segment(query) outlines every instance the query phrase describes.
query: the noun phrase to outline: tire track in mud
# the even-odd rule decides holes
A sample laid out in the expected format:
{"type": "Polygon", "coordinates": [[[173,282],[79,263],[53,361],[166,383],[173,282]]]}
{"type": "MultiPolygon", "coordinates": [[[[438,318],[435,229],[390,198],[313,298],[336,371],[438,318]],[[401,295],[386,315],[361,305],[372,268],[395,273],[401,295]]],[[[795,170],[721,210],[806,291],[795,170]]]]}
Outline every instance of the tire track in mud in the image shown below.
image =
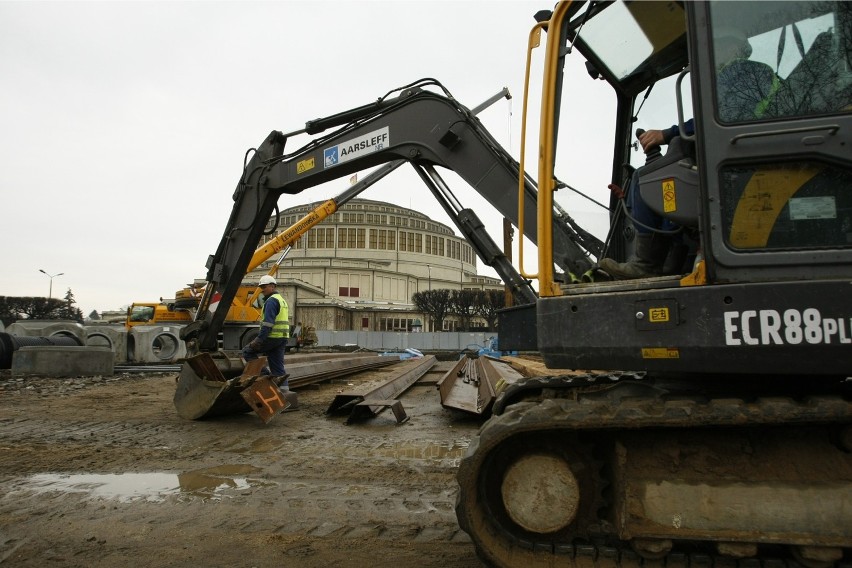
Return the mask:
{"type": "Polygon", "coordinates": [[[306,430],[275,435],[253,428],[224,435],[218,431],[200,432],[189,424],[163,424],[154,426],[137,422],[72,422],[52,420],[46,417],[0,421],[0,445],[6,448],[19,448],[25,444],[49,445],[54,444],[72,444],[101,447],[125,446],[134,450],[179,449],[184,452],[222,452],[237,455],[275,454],[279,450],[295,447],[317,460],[370,460],[373,464],[400,463],[423,471],[455,469],[470,441],[470,435],[437,441],[419,440],[397,440],[388,436],[327,436],[306,430]]]}

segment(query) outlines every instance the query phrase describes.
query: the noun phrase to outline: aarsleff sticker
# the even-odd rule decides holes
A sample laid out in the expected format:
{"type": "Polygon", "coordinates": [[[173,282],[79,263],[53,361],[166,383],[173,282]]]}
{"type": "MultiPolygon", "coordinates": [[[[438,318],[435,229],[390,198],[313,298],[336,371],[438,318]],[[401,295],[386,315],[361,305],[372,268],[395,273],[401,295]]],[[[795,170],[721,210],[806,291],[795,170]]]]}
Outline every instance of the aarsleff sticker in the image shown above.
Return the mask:
{"type": "Polygon", "coordinates": [[[323,169],[332,167],[353,159],[384,149],[389,146],[389,127],[384,127],[380,129],[325,149],[323,153],[323,169]]]}

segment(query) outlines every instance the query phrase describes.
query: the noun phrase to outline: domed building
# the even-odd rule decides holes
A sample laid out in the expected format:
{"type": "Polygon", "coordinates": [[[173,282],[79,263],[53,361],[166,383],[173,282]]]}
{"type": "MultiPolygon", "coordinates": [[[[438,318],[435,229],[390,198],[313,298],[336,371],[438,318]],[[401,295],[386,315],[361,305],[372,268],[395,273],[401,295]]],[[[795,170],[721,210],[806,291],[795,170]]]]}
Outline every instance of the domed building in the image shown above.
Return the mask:
{"type": "MultiPolygon", "coordinates": [[[[354,198],[301,237],[281,262],[275,274],[281,292],[288,301],[292,323],[301,322],[318,330],[393,331],[456,331],[459,321],[451,315],[445,319],[442,330],[434,329],[431,321],[416,309],[411,299],[416,292],[441,289],[504,290],[500,279],[477,274],[477,256],[464,238],[456,236],[451,228],[416,211],[385,202],[354,198]]],[[[318,206],[318,202],[289,208],[270,220],[266,229],[270,234],[259,246],[275,237],[318,206]]],[[[248,280],[257,280],[279,261],[280,254],[276,254],[249,275],[248,280]]],[[[471,325],[481,327],[487,324],[480,318],[475,318],[471,325]]]]}

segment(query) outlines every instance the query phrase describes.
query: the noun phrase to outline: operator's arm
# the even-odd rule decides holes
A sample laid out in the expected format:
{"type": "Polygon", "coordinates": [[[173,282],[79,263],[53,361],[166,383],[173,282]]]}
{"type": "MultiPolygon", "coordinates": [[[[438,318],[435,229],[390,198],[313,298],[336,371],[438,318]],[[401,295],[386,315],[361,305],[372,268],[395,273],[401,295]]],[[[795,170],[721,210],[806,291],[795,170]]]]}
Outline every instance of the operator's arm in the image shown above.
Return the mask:
{"type": "Polygon", "coordinates": [[[263,341],[267,339],[273,327],[279,311],[280,311],[280,303],[270,298],[269,298],[264,302],[263,319],[257,339],[263,341]]]}
{"type": "MultiPolygon", "coordinates": [[[[645,152],[651,147],[665,145],[669,144],[672,138],[679,135],[680,131],[678,125],[674,125],[669,128],[664,130],[646,130],[639,138],[639,142],[645,152]]],[[[684,123],[685,130],[688,135],[694,134],[694,119],[690,119],[684,123]]]]}

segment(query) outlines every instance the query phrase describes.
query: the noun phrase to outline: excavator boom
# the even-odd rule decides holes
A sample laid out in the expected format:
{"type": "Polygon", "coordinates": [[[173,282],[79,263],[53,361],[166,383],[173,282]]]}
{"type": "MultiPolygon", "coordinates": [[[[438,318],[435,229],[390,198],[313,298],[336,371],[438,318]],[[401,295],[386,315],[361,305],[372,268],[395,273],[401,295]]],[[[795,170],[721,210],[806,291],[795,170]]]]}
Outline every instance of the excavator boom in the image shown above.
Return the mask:
{"type": "MultiPolygon", "coordinates": [[[[229,305],[246,271],[252,266],[261,262],[313,220],[302,220],[276,240],[255,252],[256,245],[262,238],[265,225],[282,194],[296,194],[315,186],[371,167],[408,161],[417,167],[440,166],[454,171],[489,201],[502,214],[518,225],[518,202],[516,190],[521,172],[519,165],[491,136],[471,111],[450,97],[416,87],[408,87],[396,97],[310,122],[302,132],[320,132],[329,127],[344,124],[341,128],[310,143],[290,154],[283,153],[288,136],[278,131],[272,132],[258,148],[247,165],[234,193],[234,206],[219,248],[208,260],[207,289],[194,326],[188,326],[184,335],[201,351],[213,351],[229,305]],[[212,315],[207,309],[214,294],[218,294],[219,305],[212,315]]],[[[580,275],[591,267],[590,253],[576,243],[580,240],[569,224],[556,220],[553,229],[557,265],[567,272],[580,275]]],[[[524,176],[525,208],[524,228],[527,238],[535,242],[537,237],[536,203],[537,193],[534,183],[524,176]]],[[[327,201],[320,209],[327,210],[330,206],[327,201]]],[[[516,287],[524,287],[518,278],[516,287]]]]}

